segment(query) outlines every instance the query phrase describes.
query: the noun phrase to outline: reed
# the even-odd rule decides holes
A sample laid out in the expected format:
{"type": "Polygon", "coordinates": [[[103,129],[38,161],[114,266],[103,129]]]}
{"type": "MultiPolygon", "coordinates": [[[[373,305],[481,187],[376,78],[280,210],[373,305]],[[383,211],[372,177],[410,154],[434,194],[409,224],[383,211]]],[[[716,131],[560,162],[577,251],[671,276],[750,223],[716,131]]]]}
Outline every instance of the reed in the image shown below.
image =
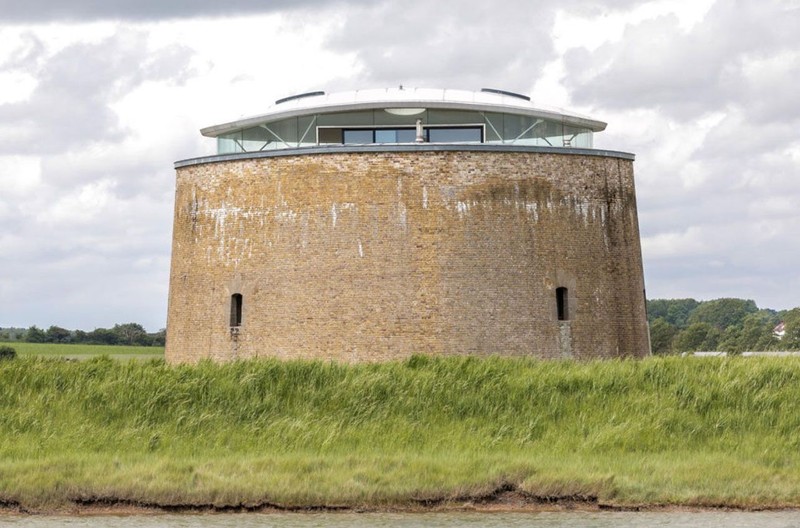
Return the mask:
{"type": "Polygon", "coordinates": [[[168,366],[161,360],[120,362],[101,357],[78,363],[32,357],[0,362],[0,499],[34,507],[60,505],[82,498],[102,497],[159,504],[255,504],[380,506],[406,504],[421,499],[462,497],[487,492],[506,482],[539,496],[589,496],[617,504],[680,504],[748,506],[800,505],[800,360],[793,358],[655,358],[637,361],[539,361],[523,359],[415,356],[403,362],[348,365],[320,362],[262,360],[168,366]]]}

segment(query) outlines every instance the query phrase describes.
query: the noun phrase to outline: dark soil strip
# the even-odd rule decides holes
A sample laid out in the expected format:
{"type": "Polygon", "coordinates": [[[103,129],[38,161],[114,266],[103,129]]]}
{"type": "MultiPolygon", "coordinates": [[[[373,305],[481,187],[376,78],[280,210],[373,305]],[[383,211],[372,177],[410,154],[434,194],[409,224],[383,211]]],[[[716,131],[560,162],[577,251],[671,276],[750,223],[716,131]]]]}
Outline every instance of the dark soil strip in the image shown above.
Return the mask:
{"type": "Polygon", "coordinates": [[[574,510],[601,511],[624,511],[629,512],[679,510],[698,511],[718,510],[739,511],[769,511],[792,509],[780,507],[738,507],[724,504],[680,505],[619,505],[600,503],[597,496],[580,494],[561,496],[536,495],[524,491],[514,484],[507,482],[484,494],[447,497],[412,498],[409,502],[400,504],[347,506],[343,505],[315,505],[295,506],[263,501],[251,504],[216,505],[209,503],[181,503],[167,504],[99,496],[73,497],[68,503],[58,507],[39,510],[31,509],[14,500],[0,498],[0,515],[59,514],[76,515],[141,514],[174,513],[244,513],[295,512],[299,513],[322,512],[407,512],[444,511],[565,511],[574,510]]]}

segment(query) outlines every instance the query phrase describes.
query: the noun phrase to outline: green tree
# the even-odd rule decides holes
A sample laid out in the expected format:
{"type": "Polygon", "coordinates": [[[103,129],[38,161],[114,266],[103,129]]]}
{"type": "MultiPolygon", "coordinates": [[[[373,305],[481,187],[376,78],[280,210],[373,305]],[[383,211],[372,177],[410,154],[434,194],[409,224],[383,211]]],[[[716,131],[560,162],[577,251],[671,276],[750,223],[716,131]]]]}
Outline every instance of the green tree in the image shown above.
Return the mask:
{"type": "Polygon", "coordinates": [[[67,343],[71,341],[71,332],[64,328],[56,326],[50,326],[45,334],[45,341],[51,343],[67,343]]]}
{"type": "Polygon", "coordinates": [[[149,334],[152,340],[152,346],[165,346],[166,338],[166,328],[162,328],[157,332],[153,334],[149,334]]]}
{"type": "Polygon", "coordinates": [[[736,326],[741,325],[745,317],[750,314],[758,312],[758,308],[754,301],[731,298],[723,298],[701,303],[697,308],[693,310],[687,321],[690,325],[694,323],[707,323],[722,331],[731,326],[736,326]]]}
{"type": "Polygon", "coordinates": [[[743,351],[741,344],[741,337],[742,331],[740,327],[736,326],[729,326],[720,335],[716,349],[717,350],[735,354],[741,353],[743,351]]]}
{"type": "Polygon", "coordinates": [[[795,350],[800,349],[800,308],[795,308],[788,311],[783,314],[783,320],[785,327],[785,334],[781,340],[780,347],[787,350],[795,350]]]}
{"type": "Polygon", "coordinates": [[[111,331],[117,335],[119,343],[130,345],[144,345],[149,344],[148,336],[146,331],[141,324],[134,323],[128,323],[124,324],[116,324],[111,331]]]}
{"type": "Polygon", "coordinates": [[[651,346],[653,354],[662,355],[672,353],[672,343],[675,336],[678,331],[676,327],[672,325],[663,317],[659,317],[650,324],[650,328],[651,346]]]}
{"type": "Polygon", "coordinates": [[[93,344],[102,344],[113,345],[118,344],[118,335],[112,330],[104,328],[97,328],[86,334],[86,342],[93,344]]]}
{"type": "Polygon", "coordinates": [[[26,331],[25,338],[25,342],[38,343],[42,343],[46,341],[46,336],[44,331],[33,325],[26,331]]]}
{"type": "Polygon", "coordinates": [[[776,348],[777,341],[773,335],[773,329],[780,321],[775,312],[771,310],[760,310],[757,312],[746,316],[743,321],[739,341],[739,352],[752,351],[764,351],[776,348]]]}
{"type": "Polygon", "coordinates": [[[670,324],[678,328],[685,328],[687,325],[687,321],[692,312],[698,307],[700,303],[694,299],[689,298],[685,299],[657,299],[647,301],[648,321],[652,323],[658,318],[662,318],[670,324]]]}
{"type": "Polygon", "coordinates": [[[673,343],[673,347],[676,352],[716,351],[721,332],[716,327],[708,323],[702,322],[690,324],[686,329],[679,332],[675,337],[673,343]]]}

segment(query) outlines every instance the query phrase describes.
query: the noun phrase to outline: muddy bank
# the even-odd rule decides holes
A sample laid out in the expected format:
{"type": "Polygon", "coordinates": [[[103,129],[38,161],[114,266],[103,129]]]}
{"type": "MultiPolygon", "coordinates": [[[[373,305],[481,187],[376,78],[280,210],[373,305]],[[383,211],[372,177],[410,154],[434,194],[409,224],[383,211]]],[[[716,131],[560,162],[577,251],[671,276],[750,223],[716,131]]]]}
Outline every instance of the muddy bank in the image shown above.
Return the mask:
{"type": "Polygon", "coordinates": [[[785,504],[743,505],[737,504],[695,502],[683,504],[621,504],[602,501],[592,495],[550,496],[539,496],[525,492],[508,483],[488,494],[478,496],[413,498],[405,502],[393,504],[370,504],[348,505],[327,504],[311,505],[295,505],[281,504],[265,501],[253,504],[230,504],[226,505],[181,503],[169,504],[142,502],[111,497],[82,497],[73,499],[64,504],[42,507],[29,507],[14,501],[0,499],[0,515],[152,515],[170,513],[198,514],[203,513],[311,513],[315,512],[372,513],[379,512],[398,513],[451,512],[467,511],[484,512],[509,512],[608,511],[621,512],[688,511],[764,511],[800,510],[799,505],[785,504]]]}

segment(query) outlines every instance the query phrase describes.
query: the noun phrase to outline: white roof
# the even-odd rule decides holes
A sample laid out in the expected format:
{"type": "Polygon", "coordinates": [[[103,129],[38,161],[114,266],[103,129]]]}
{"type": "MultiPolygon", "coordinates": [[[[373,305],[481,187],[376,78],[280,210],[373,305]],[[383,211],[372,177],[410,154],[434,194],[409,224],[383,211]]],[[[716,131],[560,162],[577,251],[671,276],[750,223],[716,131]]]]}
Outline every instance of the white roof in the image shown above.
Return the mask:
{"type": "Polygon", "coordinates": [[[295,97],[272,105],[265,114],[208,127],[201,130],[203,136],[214,137],[222,134],[287,118],[313,114],[364,110],[380,108],[431,108],[495,112],[534,116],[540,118],[562,121],[566,124],[598,131],[605,130],[606,123],[558,108],[548,108],[536,105],[522,96],[485,91],[472,91],[448,89],[413,88],[396,88],[359,90],[326,94],[317,92],[312,95],[295,97]]]}

